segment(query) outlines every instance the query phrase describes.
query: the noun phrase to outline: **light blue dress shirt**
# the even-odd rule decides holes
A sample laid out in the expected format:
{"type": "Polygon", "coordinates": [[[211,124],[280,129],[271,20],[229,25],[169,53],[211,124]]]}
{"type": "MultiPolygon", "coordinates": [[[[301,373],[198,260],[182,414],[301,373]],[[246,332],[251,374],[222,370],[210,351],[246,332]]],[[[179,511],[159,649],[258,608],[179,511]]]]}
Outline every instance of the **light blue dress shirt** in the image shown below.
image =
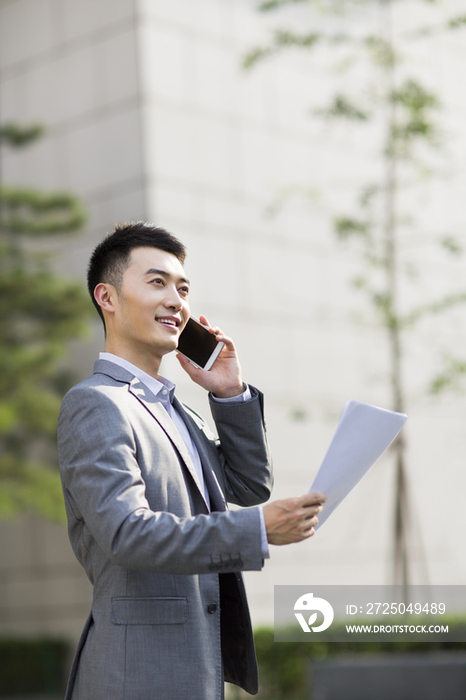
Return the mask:
{"type": "MultiPolygon", "coordinates": [[[[176,427],[187,448],[197,474],[201,488],[207,504],[210,510],[210,499],[205,483],[201,462],[197,448],[193,441],[185,423],[172,404],[175,391],[175,384],[160,376],[156,379],[128,361],[109,352],[100,352],[99,359],[108,361],[118,365],[136,376],[157,398],[166,410],[176,427]]],[[[261,545],[263,558],[269,558],[269,551],[264,517],[262,507],[259,506],[261,527],[261,545]]],[[[219,402],[238,402],[251,400],[251,393],[248,385],[242,394],[231,398],[222,399],[212,396],[213,400],[219,402]]]]}

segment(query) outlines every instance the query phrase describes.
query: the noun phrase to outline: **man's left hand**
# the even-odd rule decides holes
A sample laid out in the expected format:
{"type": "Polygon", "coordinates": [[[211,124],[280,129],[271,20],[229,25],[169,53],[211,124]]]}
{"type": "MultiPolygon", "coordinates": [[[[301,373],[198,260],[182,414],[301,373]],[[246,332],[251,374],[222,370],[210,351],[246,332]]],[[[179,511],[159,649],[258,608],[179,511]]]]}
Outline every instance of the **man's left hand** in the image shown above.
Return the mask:
{"type": "Polygon", "coordinates": [[[178,360],[183,368],[194,382],[198,384],[218,398],[230,398],[238,395],[244,392],[245,388],[242,381],[241,374],[241,369],[234,344],[231,338],[227,337],[223,333],[218,327],[212,328],[205,316],[200,316],[199,320],[203,325],[207,326],[212,334],[220,341],[224,343],[224,346],[212,368],[208,371],[197,368],[185,357],[181,354],[177,354],[178,360]]]}

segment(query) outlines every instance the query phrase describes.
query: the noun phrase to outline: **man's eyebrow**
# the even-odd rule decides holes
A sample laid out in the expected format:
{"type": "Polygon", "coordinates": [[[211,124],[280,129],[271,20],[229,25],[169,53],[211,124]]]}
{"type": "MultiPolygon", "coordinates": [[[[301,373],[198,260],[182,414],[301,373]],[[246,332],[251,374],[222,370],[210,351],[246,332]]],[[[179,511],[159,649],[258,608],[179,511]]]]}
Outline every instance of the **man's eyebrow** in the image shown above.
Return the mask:
{"type": "MultiPolygon", "coordinates": [[[[146,271],[145,275],[149,275],[158,274],[167,277],[171,277],[171,274],[168,272],[163,270],[152,268],[151,268],[146,271]]],[[[177,281],[181,282],[186,283],[189,285],[190,283],[189,279],[182,277],[177,281]]]]}

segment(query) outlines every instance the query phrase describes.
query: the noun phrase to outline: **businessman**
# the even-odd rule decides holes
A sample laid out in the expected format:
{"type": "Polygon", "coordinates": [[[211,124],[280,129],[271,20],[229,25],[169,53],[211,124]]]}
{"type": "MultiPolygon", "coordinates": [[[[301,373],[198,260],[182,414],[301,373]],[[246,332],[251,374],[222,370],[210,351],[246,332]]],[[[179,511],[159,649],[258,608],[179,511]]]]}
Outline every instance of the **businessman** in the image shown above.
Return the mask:
{"type": "Polygon", "coordinates": [[[60,464],[71,545],[93,585],[93,605],[74,658],[66,700],[221,700],[226,679],[255,694],[259,685],[251,628],[241,570],[260,570],[270,544],[296,543],[311,536],[325,497],[317,493],[257,506],[270,497],[272,479],[263,418],[263,395],[243,382],[234,342],[218,328],[209,328],[225,345],[211,371],[200,370],[179,354],[178,360],[191,379],[207,390],[218,437],[212,436],[202,418],[177,400],[174,385],[158,373],[163,356],[177,349],[179,336],[189,317],[189,282],[184,271],[185,247],[166,231],[142,222],[118,226],[94,251],[88,269],[89,292],[105,327],[105,351],[95,365],[94,374],[69,391],[60,410],[58,438],[60,464]],[[247,508],[228,511],[227,501],[247,508]]]}

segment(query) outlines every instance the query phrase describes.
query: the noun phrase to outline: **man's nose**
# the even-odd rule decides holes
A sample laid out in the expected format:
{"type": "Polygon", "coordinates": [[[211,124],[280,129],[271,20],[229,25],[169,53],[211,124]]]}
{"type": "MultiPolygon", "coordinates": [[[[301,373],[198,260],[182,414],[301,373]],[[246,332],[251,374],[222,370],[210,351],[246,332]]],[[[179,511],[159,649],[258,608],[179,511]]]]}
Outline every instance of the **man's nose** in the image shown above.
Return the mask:
{"type": "Polygon", "coordinates": [[[174,308],[178,310],[183,306],[183,299],[180,295],[176,287],[168,288],[167,289],[167,294],[164,302],[167,307],[174,308]]]}

